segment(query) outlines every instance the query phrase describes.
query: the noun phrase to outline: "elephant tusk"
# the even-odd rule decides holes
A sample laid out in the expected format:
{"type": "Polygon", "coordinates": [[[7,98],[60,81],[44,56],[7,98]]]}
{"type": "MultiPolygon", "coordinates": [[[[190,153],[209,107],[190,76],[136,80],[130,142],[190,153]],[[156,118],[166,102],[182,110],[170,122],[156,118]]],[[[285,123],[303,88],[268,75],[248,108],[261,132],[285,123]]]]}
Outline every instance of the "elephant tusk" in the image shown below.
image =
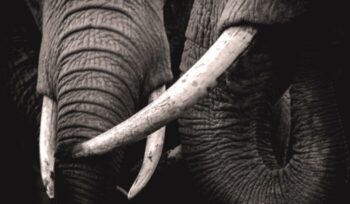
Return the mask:
{"type": "Polygon", "coordinates": [[[167,159],[168,163],[176,163],[182,160],[183,159],[182,146],[181,144],[175,147],[175,148],[168,151],[166,155],[167,155],[166,161],[167,159]]]}
{"type": "Polygon", "coordinates": [[[50,199],[54,197],[54,180],[53,176],[54,172],[54,142],[56,130],[57,108],[56,102],[49,98],[44,95],[43,99],[40,130],[39,142],[40,158],[41,174],[44,186],[50,199]]]}
{"type": "Polygon", "coordinates": [[[199,61],[163,94],[156,100],[122,123],[100,135],[85,142],[76,145],[73,149],[73,157],[79,157],[97,154],[103,154],[117,147],[141,140],[151,133],[178,117],[189,107],[193,105],[208,93],[208,89],[213,88],[216,84],[216,80],[249,46],[257,30],[250,27],[232,27],[225,30],[218,39],[199,61]]]}
{"type": "MultiPolygon", "coordinates": [[[[135,180],[128,194],[128,199],[132,199],[134,197],[145,187],[155,171],[161,157],[164,142],[165,134],[165,127],[162,128],[148,136],[146,144],[145,152],[143,162],[140,170],[138,175],[135,180]]],[[[156,99],[165,92],[165,86],[162,87],[152,92],[149,99],[149,103],[153,102],[156,99]]]]}

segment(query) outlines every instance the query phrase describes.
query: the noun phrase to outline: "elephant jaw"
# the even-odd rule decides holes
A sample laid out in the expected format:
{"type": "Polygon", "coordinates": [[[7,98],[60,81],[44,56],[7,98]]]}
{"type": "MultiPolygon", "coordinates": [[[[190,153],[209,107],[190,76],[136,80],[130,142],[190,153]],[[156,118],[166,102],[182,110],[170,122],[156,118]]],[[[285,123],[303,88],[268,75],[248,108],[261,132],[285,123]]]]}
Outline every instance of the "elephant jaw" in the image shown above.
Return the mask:
{"type": "Polygon", "coordinates": [[[153,102],[128,119],[113,128],[94,138],[77,145],[73,149],[73,157],[82,157],[92,155],[96,155],[105,153],[115,148],[135,142],[145,138],[149,134],[164,126],[171,121],[179,117],[186,109],[194,104],[207,94],[208,89],[213,88],[216,84],[216,80],[249,46],[257,30],[250,27],[232,27],[225,30],[218,39],[199,61],[189,70],[172,86],[163,94],[153,102]]]}

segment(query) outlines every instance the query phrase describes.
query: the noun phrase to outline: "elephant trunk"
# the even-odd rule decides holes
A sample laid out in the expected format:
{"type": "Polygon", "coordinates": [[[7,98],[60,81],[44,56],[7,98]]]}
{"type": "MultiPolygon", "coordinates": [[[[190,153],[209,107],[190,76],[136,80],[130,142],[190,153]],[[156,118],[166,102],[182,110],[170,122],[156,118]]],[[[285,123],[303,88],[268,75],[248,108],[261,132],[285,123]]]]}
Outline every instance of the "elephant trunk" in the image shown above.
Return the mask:
{"type": "Polygon", "coordinates": [[[334,196],[344,183],[346,178],[347,152],[346,141],[343,134],[334,96],[333,80],[329,72],[325,70],[319,62],[321,58],[319,46],[309,42],[308,37],[298,48],[298,56],[295,60],[297,69],[290,92],[291,97],[292,127],[291,131],[293,144],[292,156],[285,166],[279,166],[274,156],[269,140],[272,131],[271,124],[272,107],[278,101],[273,95],[276,91],[273,81],[274,72],[271,63],[272,58],[265,58],[269,55],[259,53],[259,42],[253,47],[245,57],[239,60],[234,71],[220,81],[218,87],[209,93],[208,97],[202,100],[182,116],[179,123],[184,155],[188,162],[188,166],[201,193],[214,203],[324,203],[334,196]]]}
{"type": "Polygon", "coordinates": [[[128,58],[130,51],[121,44],[113,44],[114,39],[110,39],[109,44],[107,36],[116,34],[109,30],[87,29],[67,37],[65,41],[67,48],[63,50],[60,60],[61,69],[57,78],[57,97],[58,107],[56,153],[57,160],[55,169],[56,191],[55,195],[58,203],[112,203],[116,194],[115,189],[123,156],[123,149],[115,150],[110,154],[104,156],[86,159],[67,159],[70,155],[64,154],[76,144],[85,141],[102,133],[131,116],[136,109],[139,102],[138,97],[140,80],[130,67],[139,67],[131,62],[138,60],[128,58]]]}

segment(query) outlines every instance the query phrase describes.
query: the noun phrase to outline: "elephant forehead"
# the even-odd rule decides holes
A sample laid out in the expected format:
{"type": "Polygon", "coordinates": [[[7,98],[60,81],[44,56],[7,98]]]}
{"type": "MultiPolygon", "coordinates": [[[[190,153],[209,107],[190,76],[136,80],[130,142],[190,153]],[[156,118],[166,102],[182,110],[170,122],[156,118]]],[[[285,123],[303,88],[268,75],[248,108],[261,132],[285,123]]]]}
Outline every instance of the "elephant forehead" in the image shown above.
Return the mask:
{"type": "MultiPolygon", "coordinates": [[[[88,51],[96,50],[109,53],[127,65],[139,70],[140,74],[145,75],[146,69],[159,70],[161,77],[169,81],[172,77],[169,66],[170,60],[168,55],[169,49],[166,37],[163,20],[159,13],[163,11],[158,10],[152,3],[148,3],[144,0],[132,1],[109,0],[99,1],[92,0],[88,1],[83,0],[61,1],[55,1],[45,2],[44,8],[43,25],[43,37],[42,50],[40,58],[38,84],[37,89],[39,93],[45,94],[51,96],[55,89],[56,76],[60,75],[62,65],[69,61],[69,65],[77,64],[77,56],[82,53],[88,51]],[[137,61],[136,58],[141,60],[137,61]]],[[[92,58],[84,58],[84,60],[80,60],[79,66],[85,66],[88,64],[98,63],[100,67],[105,65],[102,61],[98,60],[88,61],[92,58]]],[[[68,66],[69,71],[74,66],[68,66]]],[[[118,63],[112,66],[121,66],[118,63]]]]}

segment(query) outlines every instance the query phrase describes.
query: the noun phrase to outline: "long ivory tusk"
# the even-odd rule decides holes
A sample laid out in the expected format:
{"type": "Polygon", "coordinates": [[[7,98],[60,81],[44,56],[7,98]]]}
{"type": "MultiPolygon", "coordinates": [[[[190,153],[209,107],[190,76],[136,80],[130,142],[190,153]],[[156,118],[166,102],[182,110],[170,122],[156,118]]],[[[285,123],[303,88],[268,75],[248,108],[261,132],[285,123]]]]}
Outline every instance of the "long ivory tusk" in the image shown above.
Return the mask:
{"type": "MultiPolygon", "coordinates": [[[[159,161],[162,154],[163,147],[165,135],[165,127],[161,128],[147,137],[145,152],[143,159],[142,165],[140,171],[130,189],[128,196],[129,199],[131,199],[137,195],[148,183],[157,167],[159,161]]],[[[150,103],[157,99],[161,95],[165,92],[165,86],[162,87],[152,92],[149,99],[149,103],[150,103]]]]}
{"type": "MultiPolygon", "coordinates": [[[[131,199],[134,197],[145,187],[155,171],[162,154],[163,147],[165,135],[165,127],[161,128],[152,134],[148,136],[146,144],[145,152],[143,162],[140,170],[138,175],[135,180],[128,194],[128,198],[131,199]]],[[[165,92],[165,85],[153,92],[150,96],[149,102],[152,102],[165,92]]]]}
{"type": "Polygon", "coordinates": [[[147,135],[153,132],[179,116],[189,107],[193,105],[207,94],[208,90],[216,85],[216,80],[247,48],[256,32],[256,30],[250,27],[232,27],[225,30],[214,44],[194,66],[183,75],[180,79],[155,101],[147,106],[131,117],[115,127],[88,141],[77,145],[73,149],[73,157],[79,157],[97,154],[102,154],[111,150],[114,148],[135,142],[147,137],[147,135]]]}
{"type": "Polygon", "coordinates": [[[40,158],[41,174],[44,186],[50,199],[54,197],[54,182],[53,178],[54,168],[54,142],[56,130],[57,105],[55,101],[45,96],[44,95],[43,100],[41,117],[40,134],[39,140],[40,158]]]}

